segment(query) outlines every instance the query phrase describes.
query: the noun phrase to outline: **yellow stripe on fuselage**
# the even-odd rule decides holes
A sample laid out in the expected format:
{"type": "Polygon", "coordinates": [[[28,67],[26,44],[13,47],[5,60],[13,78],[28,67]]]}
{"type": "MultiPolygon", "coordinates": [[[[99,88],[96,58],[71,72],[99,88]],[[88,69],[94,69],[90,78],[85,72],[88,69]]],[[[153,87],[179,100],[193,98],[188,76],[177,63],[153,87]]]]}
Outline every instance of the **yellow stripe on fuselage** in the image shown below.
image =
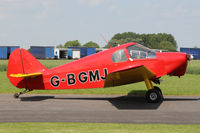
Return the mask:
{"type": "Polygon", "coordinates": [[[28,74],[10,74],[11,77],[22,78],[33,78],[37,76],[42,75],[42,73],[32,73],[28,74]]]}

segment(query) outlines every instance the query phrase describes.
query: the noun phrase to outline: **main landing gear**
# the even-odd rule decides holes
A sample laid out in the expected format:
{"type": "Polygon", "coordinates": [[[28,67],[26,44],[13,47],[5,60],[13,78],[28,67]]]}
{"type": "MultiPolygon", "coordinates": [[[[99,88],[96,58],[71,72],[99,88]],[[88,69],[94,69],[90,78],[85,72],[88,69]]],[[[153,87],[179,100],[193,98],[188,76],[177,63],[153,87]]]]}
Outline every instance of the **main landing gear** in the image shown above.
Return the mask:
{"type": "Polygon", "coordinates": [[[147,102],[152,103],[161,103],[163,101],[163,97],[162,92],[160,88],[156,86],[153,86],[151,82],[148,78],[145,78],[145,83],[147,87],[148,91],[147,91],[145,96],[147,101],[147,102]]]}
{"type": "Polygon", "coordinates": [[[163,101],[163,98],[162,91],[160,90],[161,89],[155,86],[154,87],[154,88],[147,91],[145,96],[147,101],[147,102],[152,103],[159,103],[163,101]]]}
{"type": "Polygon", "coordinates": [[[18,99],[20,95],[27,93],[33,90],[25,89],[24,91],[17,93],[16,93],[12,96],[15,96],[13,97],[17,99],[17,97],[18,99]]]}

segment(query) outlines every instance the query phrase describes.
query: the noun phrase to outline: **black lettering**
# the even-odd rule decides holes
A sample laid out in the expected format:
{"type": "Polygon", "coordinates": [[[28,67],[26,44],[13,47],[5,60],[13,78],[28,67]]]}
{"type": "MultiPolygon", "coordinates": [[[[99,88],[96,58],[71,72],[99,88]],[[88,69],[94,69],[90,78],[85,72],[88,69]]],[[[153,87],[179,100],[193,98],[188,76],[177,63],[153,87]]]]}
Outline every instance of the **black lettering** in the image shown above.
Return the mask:
{"type": "Polygon", "coordinates": [[[97,81],[98,80],[99,81],[100,80],[99,71],[100,70],[95,70],[94,74],[93,71],[89,71],[89,76],[90,82],[97,81]]]}
{"type": "Polygon", "coordinates": [[[61,79],[61,82],[65,82],[65,79],[61,79]]]}
{"type": "Polygon", "coordinates": [[[60,81],[58,76],[53,76],[52,78],[51,76],[50,82],[52,86],[57,87],[60,85],[60,81]]]}
{"type": "Polygon", "coordinates": [[[101,76],[101,79],[104,80],[106,79],[108,72],[107,68],[104,68],[104,76],[101,76]]]}
{"type": "Polygon", "coordinates": [[[74,85],[76,82],[75,75],[73,74],[67,74],[67,77],[68,85],[74,85]]]}
{"type": "Polygon", "coordinates": [[[87,74],[86,72],[82,72],[80,73],[79,73],[78,77],[79,81],[83,83],[87,82],[88,79],[87,74]],[[82,75],[83,75],[83,76],[82,77],[82,75]]]}

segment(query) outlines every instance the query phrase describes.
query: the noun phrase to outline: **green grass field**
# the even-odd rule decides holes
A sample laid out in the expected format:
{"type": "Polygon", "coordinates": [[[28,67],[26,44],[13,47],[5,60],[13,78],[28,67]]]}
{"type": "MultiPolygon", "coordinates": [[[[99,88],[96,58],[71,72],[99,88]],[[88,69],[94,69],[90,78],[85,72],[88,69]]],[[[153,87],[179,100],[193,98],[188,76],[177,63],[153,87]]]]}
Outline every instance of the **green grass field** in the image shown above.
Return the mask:
{"type": "MultiPolygon", "coordinates": [[[[194,60],[188,65],[188,69],[187,73],[193,73],[191,74],[187,74],[179,79],[180,78],[166,76],[162,77],[163,82],[159,85],[158,86],[163,90],[163,94],[166,95],[200,95],[200,88],[199,90],[200,82],[199,83],[200,75],[200,61],[198,60],[194,60]]],[[[143,81],[142,83],[138,83],[121,86],[108,88],[87,89],[83,89],[79,90],[75,89],[76,90],[49,90],[47,91],[41,90],[30,92],[33,93],[38,93],[45,94],[43,93],[52,94],[120,94],[124,95],[129,94],[136,95],[140,94],[141,95],[145,94],[146,90],[146,87],[143,81]]],[[[1,69],[5,66],[7,67],[8,60],[0,60],[0,77],[1,81],[0,86],[0,93],[12,93],[19,92],[20,90],[14,87],[9,81],[6,76],[6,72],[5,69],[1,69]]],[[[64,64],[71,61],[72,60],[38,60],[48,68],[50,68],[64,64]]]]}
{"type": "Polygon", "coordinates": [[[189,62],[188,63],[187,72],[185,73],[190,74],[200,74],[200,60],[193,60],[189,62]]]}
{"type": "Polygon", "coordinates": [[[111,133],[109,132],[117,133],[170,133],[196,133],[200,132],[200,125],[177,125],[157,124],[116,124],[96,123],[0,123],[0,132],[3,133],[54,133],[111,133]]]}

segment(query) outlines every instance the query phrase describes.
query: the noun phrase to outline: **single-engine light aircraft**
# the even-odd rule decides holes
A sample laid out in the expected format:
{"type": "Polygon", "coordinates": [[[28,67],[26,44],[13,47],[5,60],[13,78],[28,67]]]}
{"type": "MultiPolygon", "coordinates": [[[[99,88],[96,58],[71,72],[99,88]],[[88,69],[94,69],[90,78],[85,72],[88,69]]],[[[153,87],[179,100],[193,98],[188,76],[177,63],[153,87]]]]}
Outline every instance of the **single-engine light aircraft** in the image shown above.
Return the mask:
{"type": "Polygon", "coordinates": [[[184,75],[187,67],[187,61],[190,57],[184,53],[178,52],[157,52],[141,45],[137,43],[131,42],[133,43],[128,43],[91,55],[69,63],[50,69],[45,68],[44,66],[27,51],[24,49],[20,48],[13,51],[10,56],[8,66],[7,76],[12,84],[18,88],[25,88],[25,91],[23,91],[14,95],[17,99],[20,95],[33,90],[71,89],[98,88],[117,86],[144,81],[148,90],[146,93],[146,101],[153,103],[161,102],[163,98],[162,92],[159,87],[152,85],[152,81],[157,84],[161,83],[160,82],[160,78],[165,75],[175,76],[179,76],[179,77],[184,75]]]}

